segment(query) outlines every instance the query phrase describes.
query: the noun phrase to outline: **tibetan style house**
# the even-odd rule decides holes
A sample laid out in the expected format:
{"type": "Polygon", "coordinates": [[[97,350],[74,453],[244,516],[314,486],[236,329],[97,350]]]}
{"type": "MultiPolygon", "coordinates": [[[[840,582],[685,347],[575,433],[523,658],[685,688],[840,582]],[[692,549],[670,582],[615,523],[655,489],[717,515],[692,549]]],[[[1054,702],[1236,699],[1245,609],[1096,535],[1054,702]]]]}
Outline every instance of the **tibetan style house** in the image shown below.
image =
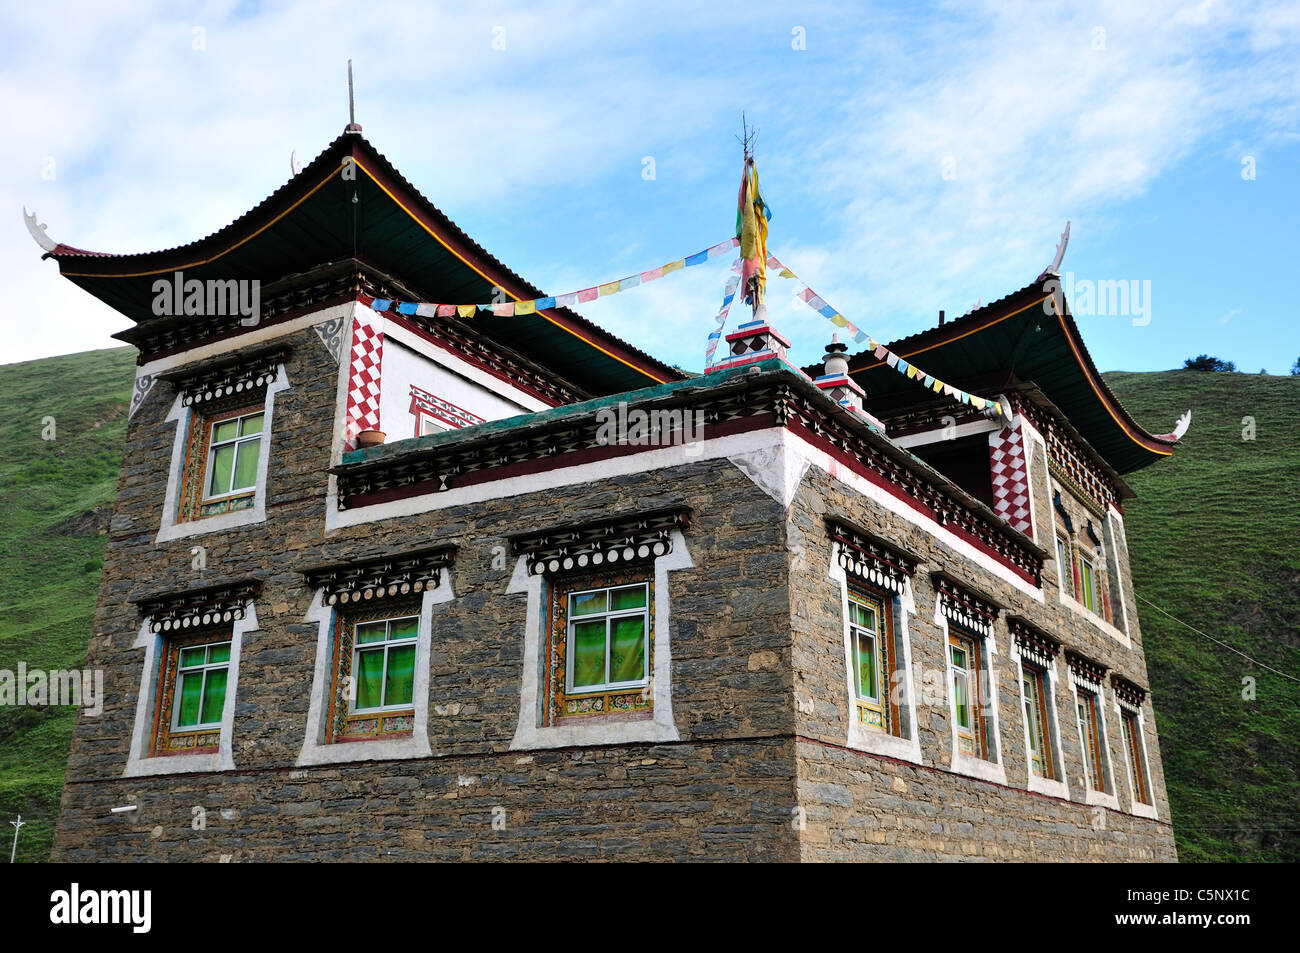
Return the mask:
{"type": "Polygon", "coordinates": [[[800,369],[777,332],[758,319],[727,337],[728,356],[705,375],[685,375],[562,307],[511,317],[387,305],[391,302],[476,302],[543,295],[460,231],[351,126],[315,160],[230,226],[189,245],[138,255],[92,253],[36,235],[66,277],[134,322],[120,337],[140,351],[122,467],[87,666],[104,670],[104,713],[77,723],[53,851],[56,860],[659,859],[844,860],[1016,859],[1149,861],[1177,859],[1124,534],[1125,474],[1170,454],[1177,437],[1151,435],[1131,419],[1098,375],[1066,306],[1039,279],[998,302],[889,346],[958,386],[1000,401],[996,418],[923,388],[872,356],[833,342],[819,363],[800,369]],[[212,291],[259,282],[257,314],[212,306],[212,291]],[[205,288],[192,307],[159,308],[157,282],[205,288]],[[648,440],[602,430],[613,421],[648,421],[648,440]]]}

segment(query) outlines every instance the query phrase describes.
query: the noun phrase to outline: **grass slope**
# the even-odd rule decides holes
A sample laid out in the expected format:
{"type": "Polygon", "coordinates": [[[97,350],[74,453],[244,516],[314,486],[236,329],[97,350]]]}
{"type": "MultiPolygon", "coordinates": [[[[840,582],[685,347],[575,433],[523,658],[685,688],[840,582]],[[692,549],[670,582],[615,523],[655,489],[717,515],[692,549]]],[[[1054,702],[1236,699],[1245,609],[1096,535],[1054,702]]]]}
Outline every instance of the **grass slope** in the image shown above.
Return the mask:
{"type": "MultiPolygon", "coordinates": [[[[1274,669],[1300,676],[1300,378],[1189,371],[1108,374],[1107,381],[1136,419],[1162,430],[1190,407],[1193,424],[1172,458],[1128,476],[1139,497],[1126,507],[1126,524],[1135,588],[1140,598],[1274,669]]],[[[1139,601],[1138,607],[1180,858],[1184,861],[1300,861],[1300,683],[1269,672],[1139,601]]]]}
{"type": "MultiPolygon", "coordinates": [[[[16,672],[20,660],[30,669],[80,668],[89,641],[112,500],[115,494],[133,376],[135,350],[123,347],[0,367],[0,669],[16,672]]],[[[8,823],[19,813],[27,823],[20,832],[17,859],[24,862],[48,859],[75,716],[74,708],[0,706],[0,841],[7,856],[14,832],[8,823]]]]}
{"type": "MultiPolygon", "coordinates": [[[[1192,407],[1193,427],[1173,458],[1130,476],[1140,499],[1129,503],[1126,520],[1136,587],[1141,598],[1274,668],[1300,673],[1300,437],[1300,378],[1176,371],[1152,374],[1113,373],[1107,380],[1138,419],[1157,427],[1192,407]],[[1254,440],[1242,440],[1246,416],[1255,421],[1254,440]]],[[[135,351],[123,347],[0,367],[0,669],[80,667],[85,657],[120,459],[135,351]],[[55,440],[42,440],[46,417],[54,417],[55,440]]],[[[1142,625],[1180,856],[1184,860],[1300,860],[1295,818],[1300,816],[1300,684],[1271,674],[1140,603],[1142,625]],[[1254,700],[1243,699],[1244,676],[1256,679],[1254,700]]],[[[49,854],[74,717],[73,709],[0,707],[0,821],[23,814],[18,860],[41,861],[49,854]]]]}

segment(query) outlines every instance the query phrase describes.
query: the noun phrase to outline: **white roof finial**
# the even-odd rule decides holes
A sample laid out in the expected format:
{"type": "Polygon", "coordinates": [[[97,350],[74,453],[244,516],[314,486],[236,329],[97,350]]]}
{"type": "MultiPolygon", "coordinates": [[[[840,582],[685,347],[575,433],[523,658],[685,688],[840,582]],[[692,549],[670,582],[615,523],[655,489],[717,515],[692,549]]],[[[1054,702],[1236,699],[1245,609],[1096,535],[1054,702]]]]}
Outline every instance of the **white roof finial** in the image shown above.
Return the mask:
{"type": "Polygon", "coordinates": [[[46,234],[46,225],[37,223],[36,213],[28,213],[25,207],[23,207],[23,215],[25,223],[29,232],[38,245],[47,252],[51,252],[57,247],[57,243],[46,234]]]}

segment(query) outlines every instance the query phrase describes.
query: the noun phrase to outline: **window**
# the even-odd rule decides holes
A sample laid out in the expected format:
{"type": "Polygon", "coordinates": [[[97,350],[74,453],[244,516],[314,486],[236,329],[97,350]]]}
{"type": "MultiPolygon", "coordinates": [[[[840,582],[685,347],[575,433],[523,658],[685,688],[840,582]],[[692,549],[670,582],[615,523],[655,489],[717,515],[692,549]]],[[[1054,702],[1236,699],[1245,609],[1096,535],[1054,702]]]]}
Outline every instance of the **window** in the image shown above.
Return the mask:
{"type": "Polygon", "coordinates": [[[637,585],[572,592],[568,595],[567,692],[573,694],[639,687],[648,684],[648,607],[648,586],[643,583],[637,585]]]}
{"type": "Polygon", "coordinates": [[[1045,670],[1028,662],[1022,661],[1022,686],[1028,742],[1028,754],[1030,769],[1033,774],[1050,780],[1054,778],[1054,761],[1051,749],[1051,736],[1047,705],[1047,676],[1045,670]]]}
{"type": "Polygon", "coordinates": [[[850,638],[857,718],[859,723],[897,734],[899,723],[896,700],[890,690],[891,674],[893,670],[891,609],[888,601],[851,587],[848,598],[850,638]]]}
{"type": "Polygon", "coordinates": [[[1099,602],[1094,567],[1092,562],[1080,552],[1078,556],[1078,563],[1080,586],[1079,600],[1091,613],[1100,614],[1099,602]]]}
{"type": "Polygon", "coordinates": [[[418,607],[374,608],[368,612],[339,613],[336,627],[334,664],[335,676],[327,742],[344,742],[410,736],[414,722],[414,686],[419,624],[418,607]]]}
{"type": "Polygon", "coordinates": [[[208,475],[205,499],[214,499],[252,491],[256,484],[257,466],[264,413],[260,412],[214,421],[211,425],[208,458],[208,475]]]}
{"type": "Polygon", "coordinates": [[[255,501],[265,412],[260,405],[217,413],[193,411],[182,495],[181,520],[191,520],[252,508],[255,501]]]}
{"type": "Polygon", "coordinates": [[[951,631],[949,635],[949,664],[951,676],[953,715],[957,730],[958,749],[962,753],[982,759],[988,758],[987,737],[982,702],[983,696],[981,672],[981,648],[977,639],[951,631]]]}
{"type": "Polygon", "coordinates": [[[217,751],[225,703],[231,656],[231,640],[228,632],[210,631],[185,638],[167,639],[164,648],[164,661],[161,667],[152,751],[153,755],[212,753],[217,751]]]}
{"type": "Polygon", "coordinates": [[[429,416],[419,415],[418,419],[419,421],[417,437],[437,433],[446,432],[449,428],[429,416]]]}
{"type": "Polygon", "coordinates": [[[1070,544],[1065,537],[1058,535],[1056,539],[1057,559],[1057,570],[1060,577],[1061,586],[1064,592],[1073,598],[1075,596],[1074,571],[1073,563],[1070,557],[1070,544]]]}
{"type": "Polygon", "coordinates": [[[1078,722],[1087,784],[1092,790],[1108,793],[1103,763],[1103,747],[1104,741],[1099,730],[1098,709],[1098,699],[1096,694],[1083,688],[1077,688],[1077,704],[1078,722]]]}
{"type": "Polygon", "coordinates": [[[1143,754],[1141,738],[1141,730],[1137,715],[1129,710],[1121,708],[1121,724],[1124,744],[1132,775],[1134,802],[1147,805],[1152,805],[1147,767],[1143,754]]]}
{"type": "Polygon", "coordinates": [[[653,629],[653,585],[640,574],[610,574],[577,578],[561,578],[552,583],[551,665],[548,674],[547,724],[555,724],[569,718],[626,713],[649,713],[652,708],[653,649],[650,636],[653,629]]]}
{"type": "Polygon", "coordinates": [[[355,629],[355,651],[353,673],[355,688],[352,711],[357,712],[410,708],[412,703],[415,651],[418,634],[418,615],[358,624],[355,629]]]}

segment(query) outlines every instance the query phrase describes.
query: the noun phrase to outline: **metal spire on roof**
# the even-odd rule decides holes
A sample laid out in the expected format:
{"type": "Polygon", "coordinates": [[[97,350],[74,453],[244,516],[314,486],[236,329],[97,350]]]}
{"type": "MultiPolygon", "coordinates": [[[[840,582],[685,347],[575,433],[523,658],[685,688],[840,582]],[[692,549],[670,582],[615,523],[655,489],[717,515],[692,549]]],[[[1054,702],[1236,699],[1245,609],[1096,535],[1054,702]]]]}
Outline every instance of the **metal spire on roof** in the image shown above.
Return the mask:
{"type": "Polygon", "coordinates": [[[349,106],[349,123],[345,128],[344,132],[360,133],[362,128],[355,120],[354,88],[352,66],[352,60],[348,59],[348,84],[349,106]]]}

